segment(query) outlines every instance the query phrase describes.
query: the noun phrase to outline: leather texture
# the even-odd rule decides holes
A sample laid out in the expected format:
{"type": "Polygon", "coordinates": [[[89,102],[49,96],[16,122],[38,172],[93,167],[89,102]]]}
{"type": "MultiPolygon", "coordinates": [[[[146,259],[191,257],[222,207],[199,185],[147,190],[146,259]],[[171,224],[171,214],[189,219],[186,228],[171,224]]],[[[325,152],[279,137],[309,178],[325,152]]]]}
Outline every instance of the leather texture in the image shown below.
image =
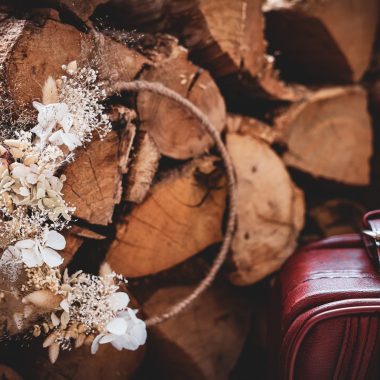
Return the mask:
{"type": "MultiPolygon", "coordinates": [[[[277,379],[302,380],[311,380],[380,379],[380,274],[367,252],[361,236],[357,234],[332,237],[302,248],[287,261],[277,278],[273,305],[274,325],[270,331],[274,334],[275,360],[278,364],[276,372],[273,377],[277,379]]],[[[380,230],[380,212],[373,219],[379,220],[380,230]]]]}

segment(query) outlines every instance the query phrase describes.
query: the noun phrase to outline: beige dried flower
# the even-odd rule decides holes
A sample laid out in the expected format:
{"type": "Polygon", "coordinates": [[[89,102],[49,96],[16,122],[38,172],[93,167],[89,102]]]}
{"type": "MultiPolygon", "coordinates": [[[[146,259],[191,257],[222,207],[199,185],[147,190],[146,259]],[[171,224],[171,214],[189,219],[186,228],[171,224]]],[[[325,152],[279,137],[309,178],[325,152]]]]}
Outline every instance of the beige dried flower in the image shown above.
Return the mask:
{"type": "Polygon", "coordinates": [[[48,105],[46,104],[58,103],[59,99],[57,86],[55,81],[50,75],[47,80],[45,82],[42,88],[42,100],[43,104],[48,105]]]}
{"type": "Polygon", "coordinates": [[[29,294],[22,299],[23,304],[32,304],[38,308],[46,310],[54,310],[58,308],[60,303],[63,299],[59,295],[55,294],[48,290],[38,290],[29,294]]]}
{"type": "Polygon", "coordinates": [[[58,358],[60,349],[60,344],[58,343],[54,343],[50,346],[49,347],[49,359],[52,364],[54,364],[58,358]]]}

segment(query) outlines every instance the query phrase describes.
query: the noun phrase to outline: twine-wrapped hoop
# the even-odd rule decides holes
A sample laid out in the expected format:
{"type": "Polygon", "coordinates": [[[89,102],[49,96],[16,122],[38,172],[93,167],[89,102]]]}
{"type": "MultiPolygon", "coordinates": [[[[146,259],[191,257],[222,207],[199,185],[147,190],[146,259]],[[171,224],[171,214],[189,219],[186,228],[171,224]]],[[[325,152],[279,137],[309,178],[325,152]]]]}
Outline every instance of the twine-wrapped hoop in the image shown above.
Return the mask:
{"type": "Polygon", "coordinates": [[[236,219],[236,207],[237,203],[236,186],[233,165],[230,157],[218,131],[205,114],[201,110],[188,100],[176,92],[157,82],[150,82],[137,80],[128,82],[115,82],[111,87],[113,91],[118,92],[127,91],[134,92],[147,91],[161,95],[174,101],[182,106],[198,119],[214,141],[219,151],[226,170],[228,191],[229,198],[227,223],[225,232],[221,247],[207,275],[187,297],[170,307],[163,313],[145,320],[146,326],[154,326],[176,316],[186,308],[208,288],[212,283],[226,258],[230,248],[235,227],[236,219]]]}

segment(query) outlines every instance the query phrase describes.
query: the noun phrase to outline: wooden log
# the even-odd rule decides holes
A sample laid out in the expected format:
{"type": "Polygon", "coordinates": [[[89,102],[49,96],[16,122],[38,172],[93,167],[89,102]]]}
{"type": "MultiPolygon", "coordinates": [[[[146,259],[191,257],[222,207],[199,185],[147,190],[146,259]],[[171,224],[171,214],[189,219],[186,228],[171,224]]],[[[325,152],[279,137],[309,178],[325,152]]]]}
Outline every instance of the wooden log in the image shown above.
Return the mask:
{"type": "Polygon", "coordinates": [[[147,132],[140,132],[137,137],[134,149],[134,158],[132,158],[128,173],[124,199],[131,202],[140,203],[144,200],[150,188],[158,167],[160,156],[157,146],[153,140],[147,132]]]}
{"type": "MultiPolygon", "coordinates": [[[[170,379],[225,380],[229,379],[229,375],[239,356],[249,329],[251,310],[247,305],[247,301],[236,290],[222,284],[216,284],[200,297],[187,309],[175,318],[168,321],[151,329],[150,342],[151,359],[158,369],[161,377],[170,379]]],[[[174,286],[160,289],[144,304],[143,310],[148,316],[152,316],[165,310],[175,301],[183,298],[191,292],[192,286],[174,286]]]]}
{"type": "MultiPolygon", "coordinates": [[[[162,96],[148,92],[143,92],[138,95],[137,104],[138,113],[141,120],[141,128],[149,132],[162,154],[177,159],[185,159],[199,155],[205,152],[214,142],[204,130],[199,121],[192,116],[187,110],[162,96]]],[[[166,46],[167,54],[157,54],[155,65],[142,72],[141,79],[153,82],[158,81],[190,100],[204,112],[219,131],[224,130],[226,114],[224,101],[217,87],[207,72],[192,64],[188,59],[186,50],[177,45],[172,39],[166,46]]]]}
{"type": "Polygon", "coordinates": [[[277,129],[257,119],[251,117],[235,114],[229,114],[227,118],[227,129],[229,133],[233,133],[237,134],[248,135],[267,143],[271,145],[275,143],[281,143],[282,133],[277,129]]]}
{"type": "Polygon", "coordinates": [[[248,285],[258,281],[277,270],[289,255],[293,253],[299,232],[303,228],[304,215],[304,207],[303,193],[293,183],[282,161],[267,144],[248,135],[227,134],[227,147],[234,163],[238,182],[238,213],[237,230],[232,245],[232,261],[235,267],[230,277],[232,282],[238,285],[248,285]]]}
{"type": "Polygon", "coordinates": [[[65,12],[69,12],[70,14],[74,15],[84,22],[87,22],[92,14],[93,14],[98,6],[107,2],[109,0],[50,0],[50,6],[54,7],[61,11],[65,12]]]}
{"type": "Polygon", "coordinates": [[[216,77],[224,76],[238,71],[243,67],[249,71],[252,75],[256,75],[261,69],[265,60],[266,44],[264,37],[264,19],[261,12],[262,0],[250,0],[246,1],[238,0],[231,2],[224,0],[177,1],[161,0],[131,0],[127,1],[115,0],[109,0],[101,10],[108,14],[111,20],[119,27],[130,25],[146,32],[168,32],[176,35],[191,52],[196,61],[202,62],[216,77]]]}
{"type": "Polygon", "coordinates": [[[359,203],[348,199],[331,199],[310,209],[309,214],[314,223],[319,229],[323,238],[340,234],[359,233],[362,229],[362,218],[366,211],[365,207],[359,203]]]}
{"type": "Polygon", "coordinates": [[[210,245],[222,240],[221,227],[225,204],[226,192],[223,174],[215,157],[205,157],[190,162],[179,171],[171,172],[166,177],[151,188],[151,192],[143,203],[133,208],[117,226],[116,236],[107,255],[107,261],[115,271],[129,277],[137,277],[155,273],[171,267],[194,255],[210,245]]]}
{"type": "Polygon", "coordinates": [[[198,10],[198,22],[190,22],[184,32],[186,45],[191,51],[196,60],[207,66],[216,77],[222,77],[242,70],[249,72],[252,76],[256,76],[265,64],[266,44],[264,37],[264,19],[261,12],[262,0],[251,0],[247,1],[239,0],[232,2],[225,0],[200,0],[198,10]]]}
{"type": "Polygon", "coordinates": [[[369,0],[364,3],[360,0],[344,1],[285,1],[267,0],[265,6],[267,24],[266,33],[272,51],[278,51],[277,63],[282,73],[283,77],[289,80],[307,83],[324,83],[355,82],[360,80],[369,65],[375,36],[379,10],[379,2],[375,0],[369,0]]]}
{"type": "Polygon", "coordinates": [[[370,159],[373,151],[371,122],[367,110],[367,94],[361,87],[339,87],[320,90],[311,95],[304,101],[293,105],[284,113],[276,118],[275,123],[276,128],[283,133],[283,139],[289,149],[284,155],[284,161],[289,166],[303,171],[312,175],[350,185],[368,185],[370,180],[370,159]]]}
{"type": "Polygon", "coordinates": [[[219,81],[227,97],[231,86],[235,87],[237,92],[241,89],[248,94],[275,99],[288,100],[296,100],[301,98],[305,90],[299,86],[289,86],[280,80],[279,75],[274,68],[274,57],[267,54],[267,44],[264,34],[265,22],[262,11],[263,0],[240,0],[231,2],[227,0],[200,0],[198,8],[198,23],[191,20],[183,31],[185,44],[191,51],[191,58],[196,62],[210,71],[219,81]]]}
{"type": "MultiPolygon", "coordinates": [[[[208,70],[217,81],[223,90],[226,98],[230,98],[242,92],[254,98],[261,97],[273,100],[287,100],[292,101],[302,98],[305,89],[300,86],[289,86],[280,80],[278,72],[274,68],[274,57],[267,54],[267,43],[264,36],[264,25],[265,21],[261,9],[263,0],[200,0],[180,1],[160,0],[111,0],[99,8],[99,14],[108,14],[108,19],[112,24],[122,28],[135,28],[139,31],[152,33],[165,32],[175,35],[190,52],[191,60],[208,70]]],[[[122,31],[119,35],[124,36],[122,31]]]]}
{"type": "Polygon", "coordinates": [[[137,118],[135,111],[122,105],[117,105],[112,107],[110,112],[108,115],[111,122],[114,127],[114,129],[119,130],[121,129],[120,137],[119,152],[119,166],[122,174],[126,174],[129,170],[129,165],[131,158],[131,153],[133,145],[135,140],[136,134],[136,126],[131,122],[137,118]]]}
{"type": "Polygon", "coordinates": [[[60,253],[64,260],[62,264],[62,268],[65,268],[71,261],[74,257],[79,248],[81,247],[84,241],[85,240],[81,237],[77,235],[71,230],[66,230],[63,234],[66,240],[66,245],[64,249],[60,253]]]}
{"type": "Polygon", "coordinates": [[[76,206],[75,216],[92,224],[106,225],[112,221],[112,217],[115,204],[119,203],[121,198],[121,174],[118,163],[119,148],[119,139],[116,132],[111,132],[102,141],[98,139],[92,141],[87,147],[79,149],[74,162],[70,164],[65,168],[64,173],[67,178],[63,190],[64,198],[69,204],[76,206]]]}
{"type": "Polygon", "coordinates": [[[104,240],[106,237],[89,229],[75,225],[72,225],[71,228],[63,231],[63,235],[65,236],[66,241],[66,245],[64,249],[60,253],[64,260],[63,264],[62,264],[61,268],[67,267],[74,257],[76,253],[85,241],[90,239],[93,240],[104,240]]]}
{"type": "Polygon", "coordinates": [[[61,66],[73,60],[77,60],[79,65],[85,65],[91,61],[94,68],[99,70],[99,80],[129,80],[133,79],[147,59],[123,45],[107,37],[96,38],[92,35],[80,33],[75,27],[52,20],[46,20],[41,24],[37,24],[31,21],[8,18],[0,22],[0,33],[2,37],[0,45],[0,85],[2,93],[0,107],[1,115],[13,113],[14,120],[23,108],[32,109],[31,101],[42,98],[41,87],[49,75],[57,78],[63,74],[61,66]]]}

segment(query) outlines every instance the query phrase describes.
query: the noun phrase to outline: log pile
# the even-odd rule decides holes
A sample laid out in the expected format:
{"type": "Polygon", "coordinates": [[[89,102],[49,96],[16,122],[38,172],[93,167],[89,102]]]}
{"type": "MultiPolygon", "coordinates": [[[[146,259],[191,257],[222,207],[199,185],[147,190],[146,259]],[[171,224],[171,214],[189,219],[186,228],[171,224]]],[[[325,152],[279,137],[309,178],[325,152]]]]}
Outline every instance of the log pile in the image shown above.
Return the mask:
{"type": "MultiPolygon", "coordinates": [[[[379,83],[378,48],[373,51],[380,8],[377,0],[332,1],[216,0],[159,0],[13,1],[1,0],[0,5],[0,120],[2,124],[21,123],[27,125],[35,116],[30,101],[41,98],[41,86],[47,77],[61,75],[61,65],[73,61],[94,66],[108,89],[107,106],[113,129],[104,140],[96,139],[76,152],[76,160],[62,169],[67,179],[63,191],[67,202],[76,206],[74,227],[65,233],[68,244],[63,254],[67,268],[90,268],[95,271],[104,260],[117,272],[130,279],[129,289],[146,318],[155,315],[186,295],[206,273],[223,237],[228,197],[224,167],[212,140],[199,122],[184,109],[159,95],[146,92],[137,94],[112,92],[112,82],[139,79],[162,83],[191,101],[204,112],[222,135],[234,165],[238,189],[237,224],[229,259],[215,285],[179,317],[151,329],[147,346],[135,352],[114,352],[111,347],[104,348],[94,357],[82,348],[63,355],[55,366],[50,365],[41,350],[21,348],[12,342],[11,349],[0,346],[0,370],[4,378],[17,379],[30,376],[53,379],[111,378],[229,379],[230,373],[241,373],[240,366],[245,366],[254,373],[255,361],[246,337],[264,323],[263,310],[255,311],[252,293],[267,283],[299,244],[336,233],[357,231],[362,212],[378,205],[375,187],[380,181],[372,175],[380,173],[379,159],[374,152],[380,133],[373,133],[373,120],[379,120],[379,83]],[[372,116],[368,111],[369,94],[372,116]]],[[[11,328],[12,335],[19,332],[8,305],[0,305],[0,326],[11,328]]],[[[25,316],[27,309],[16,296],[11,307],[25,316]]],[[[12,286],[0,280],[2,291],[12,286]]]]}

